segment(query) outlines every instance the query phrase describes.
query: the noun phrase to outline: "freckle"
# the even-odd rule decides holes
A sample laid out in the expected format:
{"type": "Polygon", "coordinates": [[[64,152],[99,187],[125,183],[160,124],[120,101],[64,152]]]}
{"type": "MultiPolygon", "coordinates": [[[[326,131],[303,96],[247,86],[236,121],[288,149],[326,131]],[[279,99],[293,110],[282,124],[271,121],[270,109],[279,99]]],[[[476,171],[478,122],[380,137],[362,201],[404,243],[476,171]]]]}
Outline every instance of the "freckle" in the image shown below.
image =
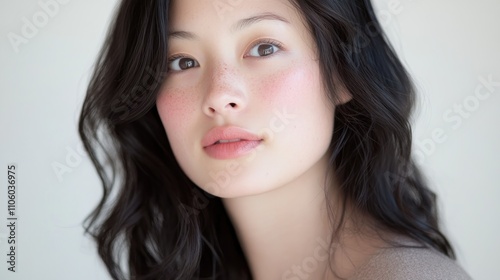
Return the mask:
{"type": "Polygon", "coordinates": [[[165,106],[166,111],[169,117],[178,119],[181,117],[186,117],[193,113],[194,113],[195,109],[192,103],[193,102],[192,97],[192,90],[182,90],[179,89],[170,91],[162,102],[162,106],[165,106]]]}

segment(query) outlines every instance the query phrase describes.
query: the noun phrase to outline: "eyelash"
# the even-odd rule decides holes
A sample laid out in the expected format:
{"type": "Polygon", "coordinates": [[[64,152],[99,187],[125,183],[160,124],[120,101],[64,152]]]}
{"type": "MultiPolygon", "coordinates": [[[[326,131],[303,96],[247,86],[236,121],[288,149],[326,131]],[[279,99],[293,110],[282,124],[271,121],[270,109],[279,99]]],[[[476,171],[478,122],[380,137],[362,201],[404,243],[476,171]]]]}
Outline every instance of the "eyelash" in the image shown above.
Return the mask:
{"type": "MultiPolygon", "coordinates": [[[[261,44],[266,44],[273,45],[279,49],[278,51],[283,49],[282,47],[283,45],[279,42],[275,40],[266,38],[265,38],[257,41],[257,42],[252,45],[250,49],[252,49],[257,46],[261,44]]],[[[271,56],[276,53],[272,53],[274,54],[268,55],[271,56]]],[[[263,57],[268,57],[266,56],[265,56],[263,57]]]]}
{"type": "Polygon", "coordinates": [[[180,55],[175,55],[169,58],[168,59],[168,64],[169,66],[171,62],[177,59],[182,58],[188,58],[187,56],[183,55],[178,54],[180,55]]]}
{"type": "MultiPolygon", "coordinates": [[[[275,40],[266,38],[265,39],[261,39],[252,45],[250,49],[252,49],[257,46],[261,44],[267,44],[272,45],[278,48],[279,49],[277,52],[283,49],[283,44],[275,40]]],[[[168,59],[168,65],[175,60],[181,58],[187,58],[189,57],[181,54],[178,55],[175,55],[169,58],[168,59]]],[[[270,55],[266,56],[262,56],[262,58],[265,58],[274,55],[276,52],[270,55]]],[[[243,56],[246,57],[247,57],[247,55],[243,56]]],[[[175,71],[173,72],[177,72],[179,71],[175,71]]]]}

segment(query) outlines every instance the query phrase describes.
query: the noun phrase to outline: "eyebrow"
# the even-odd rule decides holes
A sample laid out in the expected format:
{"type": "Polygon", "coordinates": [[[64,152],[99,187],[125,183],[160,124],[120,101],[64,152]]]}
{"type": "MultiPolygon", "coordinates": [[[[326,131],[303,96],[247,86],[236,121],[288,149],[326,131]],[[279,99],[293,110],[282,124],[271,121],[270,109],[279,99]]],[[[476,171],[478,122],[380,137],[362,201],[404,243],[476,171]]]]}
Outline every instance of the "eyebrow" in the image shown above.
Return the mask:
{"type": "MultiPolygon", "coordinates": [[[[253,24],[265,20],[274,20],[283,22],[289,24],[289,21],[282,17],[273,13],[268,12],[245,18],[240,20],[233,25],[232,25],[230,29],[231,33],[243,30],[243,29],[248,27],[253,24]]],[[[174,31],[169,33],[169,38],[175,38],[191,40],[196,40],[200,38],[197,35],[193,33],[185,31],[174,31]]]]}

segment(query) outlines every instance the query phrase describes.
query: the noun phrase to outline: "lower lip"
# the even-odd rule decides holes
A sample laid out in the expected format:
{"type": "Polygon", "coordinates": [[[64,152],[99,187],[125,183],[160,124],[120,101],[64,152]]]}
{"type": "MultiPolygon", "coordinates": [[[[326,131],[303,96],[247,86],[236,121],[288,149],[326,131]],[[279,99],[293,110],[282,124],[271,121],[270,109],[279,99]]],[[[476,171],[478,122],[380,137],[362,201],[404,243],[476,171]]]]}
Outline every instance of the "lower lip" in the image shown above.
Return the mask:
{"type": "Polygon", "coordinates": [[[247,140],[243,141],[231,142],[215,144],[204,148],[205,151],[210,157],[218,159],[230,159],[239,157],[244,155],[248,153],[254,149],[259,146],[262,140],[247,140]]]}

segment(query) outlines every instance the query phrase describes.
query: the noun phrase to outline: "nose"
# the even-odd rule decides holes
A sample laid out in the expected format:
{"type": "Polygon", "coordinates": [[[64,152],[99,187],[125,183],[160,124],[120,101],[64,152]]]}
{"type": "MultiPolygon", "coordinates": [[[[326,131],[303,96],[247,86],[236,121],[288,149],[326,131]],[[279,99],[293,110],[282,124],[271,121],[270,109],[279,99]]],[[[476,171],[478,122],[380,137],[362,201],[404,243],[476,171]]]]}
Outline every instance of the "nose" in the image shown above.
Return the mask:
{"type": "Polygon", "coordinates": [[[206,93],[203,104],[203,112],[210,117],[214,117],[217,115],[227,116],[229,114],[233,114],[244,109],[246,105],[246,96],[241,75],[239,75],[234,67],[230,67],[226,64],[222,64],[215,67],[214,68],[207,82],[206,93]]]}

